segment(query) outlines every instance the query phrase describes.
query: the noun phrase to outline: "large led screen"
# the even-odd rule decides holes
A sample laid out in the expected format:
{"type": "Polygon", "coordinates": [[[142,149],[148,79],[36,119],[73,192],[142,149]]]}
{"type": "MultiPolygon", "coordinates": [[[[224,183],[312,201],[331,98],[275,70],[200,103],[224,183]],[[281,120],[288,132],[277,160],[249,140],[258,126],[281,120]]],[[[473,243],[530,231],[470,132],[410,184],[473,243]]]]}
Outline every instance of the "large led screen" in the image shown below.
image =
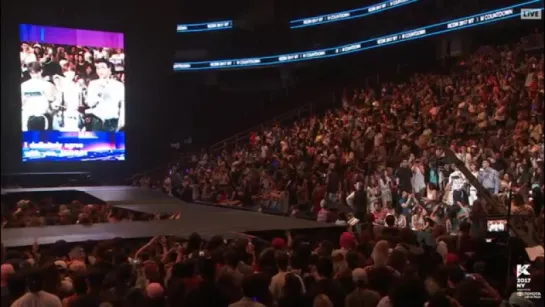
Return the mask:
{"type": "Polygon", "coordinates": [[[20,27],[21,101],[22,162],[83,161],[125,161],[125,68],[124,38],[122,33],[95,31],[23,24],[20,27]]]}

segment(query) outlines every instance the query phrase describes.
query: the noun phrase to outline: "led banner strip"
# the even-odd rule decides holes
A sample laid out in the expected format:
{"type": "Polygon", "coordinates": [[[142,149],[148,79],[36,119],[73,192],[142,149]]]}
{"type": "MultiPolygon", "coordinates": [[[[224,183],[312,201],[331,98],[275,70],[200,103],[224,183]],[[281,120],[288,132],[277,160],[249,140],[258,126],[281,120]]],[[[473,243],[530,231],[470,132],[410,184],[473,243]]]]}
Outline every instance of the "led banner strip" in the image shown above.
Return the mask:
{"type": "Polygon", "coordinates": [[[177,62],[173,64],[174,71],[184,71],[214,69],[220,69],[263,66],[288,63],[333,57],[404,42],[464,29],[492,23],[503,20],[514,18],[520,18],[521,14],[521,8],[533,4],[541,2],[541,0],[532,0],[524,3],[469,16],[426,26],[407,31],[379,37],[341,46],[301,52],[270,56],[198,62],[177,62]]]}
{"type": "Polygon", "coordinates": [[[205,23],[187,24],[178,24],[176,29],[178,33],[197,32],[211,31],[220,30],[231,29],[233,25],[233,20],[228,20],[226,21],[218,21],[205,23]]]}
{"type": "Polygon", "coordinates": [[[390,0],[364,7],[341,12],[332,13],[328,14],[305,18],[290,21],[290,29],[294,29],[325,24],[335,22],[358,18],[362,18],[367,16],[385,11],[390,9],[417,2],[418,0],[390,0]]]}

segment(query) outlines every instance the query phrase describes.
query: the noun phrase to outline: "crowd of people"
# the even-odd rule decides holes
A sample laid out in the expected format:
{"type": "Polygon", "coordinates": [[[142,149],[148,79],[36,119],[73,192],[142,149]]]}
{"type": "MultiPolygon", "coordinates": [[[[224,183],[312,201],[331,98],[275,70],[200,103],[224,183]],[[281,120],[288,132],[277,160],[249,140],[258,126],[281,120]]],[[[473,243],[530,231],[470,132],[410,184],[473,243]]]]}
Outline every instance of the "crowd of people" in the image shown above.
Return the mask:
{"type": "MultiPolygon", "coordinates": [[[[139,246],[121,239],[98,242],[87,242],[74,246],[60,240],[48,248],[39,246],[39,241],[31,248],[19,250],[2,250],[1,282],[2,305],[15,307],[38,306],[59,307],[102,306],[160,307],[165,306],[203,307],[233,307],[254,306],[301,307],[305,306],[322,307],[400,306],[404,307],[507,306],[529,307],[542,305],[542,300],[531,300],[520,295],[515,286],[515,278],[504,279],[494,263],[506,252],[480,243],[471,237],[469,222],[460,225],[461,233],[454,244],[445,235],[445,227],[438,225],[434,226],[433,237],[438,241],[435,246],[420,245],[415,232],[388,226],[378,233],[373,227],[363,226],[357,235],[351,228],[341,235],[338,242],[320,241],[300,235],[293,236],[288,232],[285,237],[275,237],[269,246],[250,238],[227,240],[220,236],[215,236],[206,241],[194,233],[186,240],[174,237],[155,237],[139,246]]],[[[538,257],[528,269],[531,281],[527,286],[533,294],[543,290],[543,257],[538,257]]]]}
{"type": "MultiPolygon", "coordinates": [[[[225,205],[251,207],[295,214],[311,211],[319,221],[350,220],[350,212],[361,217],[370,216],[377,224],[384,224],[387,216],[394,215],[397,224],[417,230],[431,229],[434,224],[446,225],[450,233],[456,233],[461,222],[486,211],[488,205],[465,175],[447,156],[446,150],[452,151],[484,188],[501,201],[511,197],[514,214],[543,216],[543,186],[543,54],[525,53],[524,41],[497,47],[485,46],[459,63],[450,75],[416,74],[404,84],[385,83],[377,90],[370,88],[345,91],[341,107],[327,112],[322,116],[313,116],[297,121],[291,126],[276,126],[251,134],[247,143],[215,153],[206,151],[193,156],[189,165],[174,165],[161,186],[165,191],[186,200],[200,200],[225,205]]],[[[148,187],[157,178],[142,177],[140,184],[148,187]]]]}
{"type": "Polygon", "coordinates": [[[125,221],[143,221],[169,219],[178,219],[180,214],[148,214],[111,206],[106,204],[85,204],[80,201],[72,201],[71,203],[58,205],[51,199],[45,199],[38,201],[33,201],[26,199],[17,202],[12,210],[4,209],[11,204],[6,203],[2,203],[3,210],[2,215],[2,228],[40,227],[47,226],[80,224],[87,225],[101,223],[113,223],[125,221]]]}
{"type": "Polygon", "coordinates": [[[21,73],[22,131],[50,130],[70,132],[89,131],[117,131],[124,127],[125,110],[124,63],[124,51],[120,49],[98,48],[24,42],[21,45],[20,57],[21,73]]]}
{"type": "MultiPolygon", "coordinates": [[[[205,240],[195,233],[186,239],[174,237],[155,237],[147,242],[120,239],[72,244],[61,241],[47,247],[39,245],[39,238],[31,248],[2,248],[1,285],[2,305],[17,307],[97,306],[270,307],[350,307],[354,306],[413,307],[539,306],[544,302],[538,297],[543,289],[543,255],[515,257],[528,265],[528,298],[517,289],[515,274],[511,273],[511,250],[488,242],[484,237],[490,223],[496,232],[502,222],[487,223],[485,219],[490,205],[479,190],[481,186],[498,199],[510,201],[512,215],[524,215],[543,222],[543,57],[527,55],[519,43],[508,46],[481,48],[449,75],[417,74],[404,84],[383,84],[382,88],[346,91],[340,108],[301,120],[288,127],[277,126],[252,134],[246,145],[216,153],[206,152],[193,156],[188,165],[176,164],[165,180],[156,185],[157,178],[141,177],[139,184],[161,188],[171,195],[190,201],[204,201],[231,206],[255,207],[297,215],[310,211],[319,222],[343,224],[348,229],[335,241],[289,233],[266,244],[254,237],[228,240],[220,235],[205,240]],[[464,165],[456,164],[448,156],[451,150],[464,165]],[[477,179],[479,186],[467,176],[466,168],[477,179]],[[428,231],[430,240],[423,242],[422,231],[428,231]]],[[[70,223],[88,221],[132,219],[129,213],[111,214],[107,206],[73,205],[47,210],[23,200],[7,222],[12,228],[36,220],[42,225],[50,225],[46,216],[61,224],[62,211],[69,210],[70,223]]]]}

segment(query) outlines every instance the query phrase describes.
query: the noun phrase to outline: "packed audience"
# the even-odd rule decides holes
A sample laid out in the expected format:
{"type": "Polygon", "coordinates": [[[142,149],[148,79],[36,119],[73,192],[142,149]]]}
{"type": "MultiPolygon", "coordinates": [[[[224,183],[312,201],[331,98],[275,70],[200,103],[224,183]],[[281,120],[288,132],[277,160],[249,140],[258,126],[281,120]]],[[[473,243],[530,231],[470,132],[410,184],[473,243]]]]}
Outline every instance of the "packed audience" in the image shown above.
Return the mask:
{"type": "Polygon", "coordinates": [[[4,210],[8,205],[8,203],[3,203],[2,222],[2,228],[39,227],[45,226],[60,225],[82,224],[87,225],[99,223],[114,223],[124,221],[143,221],[165,219],[178,219],[180,214],[167,215],[169,214],[149,214],[111,206],[106,204],[85,204],[80,201],[72,201],[71,203],[58,205],[51,199],[44,199],[38,202],[25,199],[17,202],[12,211],[4,210]]]}
{"type": "MultiPolygon", "coordinates": [[[[310,212],[320,221],[348,221],[352,214],[373,216],[375,223],[384,225],[386,216],[395,216],[396,223],[417,230],[430,230],[434,224],[446,225],[449,233],[457,233],[460,222],[489,211],[490,207],[466,177],[446,155],[447,146],[482,185],[502,203],[511,197],[514,215],[543,215],[543,89],[543,54],[532,55],[522,49],[533,35],[515,44],[496,47],[485,46],[459,63],[449,75],[416,74],[404,84],[385,83],[377,90],[371,88],[346,90],[340,108],[328,111],[325,115],[305,118],[287,127],[276,126],[251,134],[247,143],[215,153],[206,151],[193,156],[189,164],[174,165],[161,186],[166,192],[186,200],[196,200],[231,206],[241,206],[298,215],[310,212]]],[[[149,187],[157,178],[142,177],[138,184],[149,187]]]]}
{"type": "MultiPolygon", "coordinates": [[[[378,232],[364,223],[358,235],[350,229],[341,235],[338,242],[325,241],[315,242],[303,235],[274,238],[270,245],[264,245],[252,238],[226,240],[218,235],[205,241],[197,234],[192,234],[187,240],[171,237],[156,237],[140,246],[120,239],[100,242],[86,242],[76,246],[60,241],[47,248],[38,246],[39,241],[30,249],[2,251],[1,281],[2,305],[15,307],[24,306],[151,306],[217,307],[260,306],[294,307],[311,306],[337,307],[376,306],[465,306],[538,306],[543,300],[533,301],[517,294],[514,277],[506,280],[496,264],[505,252],[503,248],[495,250],[485,243],[476,240],[470,235],[468,223],[463,223],[456,244],[451,244],[445,234],[445,227],[438,225],[434,226],[433,234],[438,243],[433,246],[419,244],[415,231],[388,227],[378,232]]],[[[531,281],[527,286],[534,294],[543,290],[543,257],[538,257],[529,269],[531,281]]]]}
{"type": "MultiPolygon", "coordinates": [[[[195,233],[186,240],[174,237],[156,237],[145,243],[119,239],[73,245],[60,241],[47,247],[36,244],[30,248],[2,250],[1,283],[2,305],[17,307],[36,306],[131,306],[236,307],[253,306],[374,307],[539,306],[544,302],[536,296],[543,291],[543,255],[531,256],[489,242],[489,231],[483,223],[491,205],[464,174],[466,168],[498,202],[509,201],[512,215],[531,217],[543,226],[543,59],[525,53],[519,44],[494,48],[485,46],[468,58],[449,75],[418,74],[404,84],[383,84],[383,88],[346,91],[340,108],[296,122],[290,127],[277,126],[251,135],[246,145],[216,153],[206,152],[192,157],[189,165],[174,165],[164,183],[156,184],[156,178],[142,177],[138,183],[144,186],[158,186],[173,196],[190,201],[200,200],[231,206],[255,207],[298,215],[310,211],[318,221],[345,225],[347,229],[337,240],[325,240],[289,233],[266,244],[252,237],[230,241],[219,235],[205,240],[195,233]],[[514,259],[530,264],[528,291],[536,295],[533,300],[520,294],[512,270],[515,264],[509,260],[514,259]],[[458,168],[448,157],[447,147],[466,165],[458,168]]],[[[22,204],[23,217],[40,217],[42,210],[22,204]]],[[[109,217],[105,209],[98,218],[109,217]]],[[[80,205],[83,214],[90,205],[80,205]]],[[[60,206],[51,216],[60,216],[60,206]]]]}
{"type": "Polygon", "coordinates": [[[90,81],[98,78],[96,71],[95,62],[101,60],[106,60],[113,64],[114,77],[119,81],[124,82],[124,69],[125,55],[123,49],[100,48],[81,46],[75,46],[65,45],[24,42],[21,44],[20,57],[20,61],[23,80],[28,79],[27,65],[38,61],[43,66],[43,76],[50,81],[55,81],[55,76],[65,76],[68,66],[73,73],[70,77],[82,85],[88,85],[90,81]]]}

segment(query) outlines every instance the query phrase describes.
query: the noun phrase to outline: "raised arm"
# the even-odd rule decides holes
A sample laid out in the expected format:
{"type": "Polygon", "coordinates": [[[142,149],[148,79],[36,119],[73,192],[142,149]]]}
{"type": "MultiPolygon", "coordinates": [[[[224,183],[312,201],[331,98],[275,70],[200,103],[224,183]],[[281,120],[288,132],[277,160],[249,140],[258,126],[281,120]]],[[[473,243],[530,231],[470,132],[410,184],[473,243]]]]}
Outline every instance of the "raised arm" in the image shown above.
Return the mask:
{"type": "Polygon", "coordinates": [[[134,258],[137,259],[140,254],[142,253],[154,244],[158,238],[159,237],[153,237],[150,241],[140,248],[135,254],[134,258]]]}
{"type": "Polygon", "coordinates": [[[355,192],[352,192],[346,197],[346,201],[349,206],[353,208],[354,206],[354,202],[355,192]]]}

